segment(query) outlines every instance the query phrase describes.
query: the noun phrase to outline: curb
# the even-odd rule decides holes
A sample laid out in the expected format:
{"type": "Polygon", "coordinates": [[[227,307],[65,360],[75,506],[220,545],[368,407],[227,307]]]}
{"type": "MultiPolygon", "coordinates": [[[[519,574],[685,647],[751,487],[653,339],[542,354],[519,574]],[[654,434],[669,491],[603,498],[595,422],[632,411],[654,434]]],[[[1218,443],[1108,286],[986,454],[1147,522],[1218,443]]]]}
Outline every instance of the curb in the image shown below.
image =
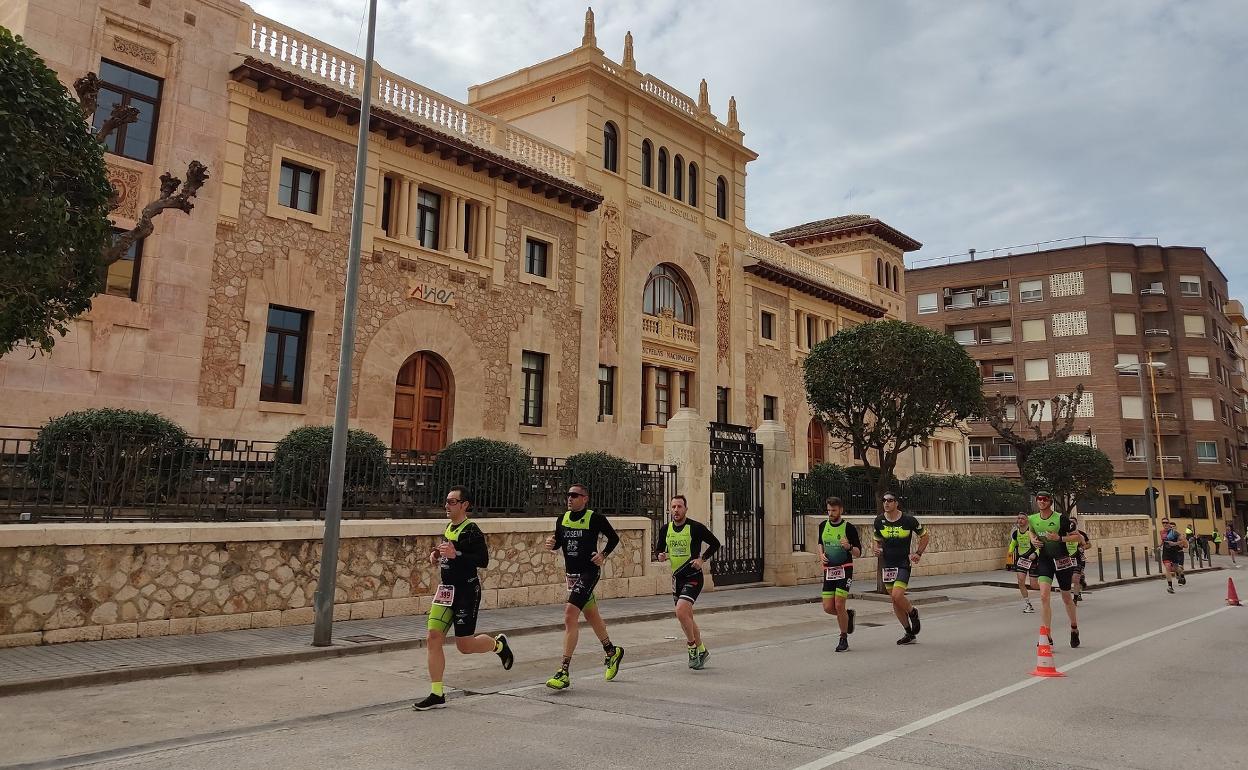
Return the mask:
{"type": "MultiPolygon", "coordinates": [[[[908,588],[909,592],[919,592],[981,586],[1008,588],[1017,588],[1017,582],[989,580],[944,584],[937,586],[908,588]]],[[[1088,585],[1088,592],[1093,592],[1122,585],[1132,584],[1161,579],[1163,575],[1159,573],[1154,573],[1150,575],[1127,577],[1097,583],[1088,585]]],[[[1184,570],[1186,574],[1199,574],[1220,571],[1226,568],[1219,566],[1184,570]]]]}

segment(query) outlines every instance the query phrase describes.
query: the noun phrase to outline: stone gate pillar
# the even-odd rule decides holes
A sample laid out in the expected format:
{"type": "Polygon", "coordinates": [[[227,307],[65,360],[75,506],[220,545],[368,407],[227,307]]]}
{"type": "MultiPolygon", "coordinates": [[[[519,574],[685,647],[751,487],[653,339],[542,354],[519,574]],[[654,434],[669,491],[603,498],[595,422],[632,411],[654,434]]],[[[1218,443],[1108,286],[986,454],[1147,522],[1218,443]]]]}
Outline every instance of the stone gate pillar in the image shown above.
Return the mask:
{"type": "Polygon", "coordinates": [[[756,430],[756,439],[763,447],[764,563],[764,581],[780,586],[797,585],[798,573],[792,549],[792,528],[791,449],[790,440],[782,424],[777,421],[766,420],[756,430]]]}
{"type": "Polygon", "coordinates": [[[681,408],[668,421],[664,437],[665,463],[678,466],[678,492],[687,496],[689,507],[689,516],[709,526],[712,522],[711,509],[711,473],[708,423],[693,408],[681,408]]]}

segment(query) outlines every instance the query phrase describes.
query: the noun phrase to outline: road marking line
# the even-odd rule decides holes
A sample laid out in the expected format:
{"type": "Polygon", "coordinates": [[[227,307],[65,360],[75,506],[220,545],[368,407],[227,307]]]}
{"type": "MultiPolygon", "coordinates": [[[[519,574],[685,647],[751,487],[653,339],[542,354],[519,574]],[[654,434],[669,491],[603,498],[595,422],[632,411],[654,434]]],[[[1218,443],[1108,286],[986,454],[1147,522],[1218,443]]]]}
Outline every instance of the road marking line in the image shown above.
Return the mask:
{"type": "MultiPolygon", "coordinates": [[[[800,766],[794,770],[820,770],[858,756],[875,748],[1003,697],[1046,680],[1039,678],[1029,678],[941,711],[898,728],[880,734],[800,766]]],[[[1226,610],[1228,605],[1215,610],[1144,633],[1118,643],[1061,667],[1059,671],[1065,672],[1152,637],[1210,617],[1226,610]]]]}

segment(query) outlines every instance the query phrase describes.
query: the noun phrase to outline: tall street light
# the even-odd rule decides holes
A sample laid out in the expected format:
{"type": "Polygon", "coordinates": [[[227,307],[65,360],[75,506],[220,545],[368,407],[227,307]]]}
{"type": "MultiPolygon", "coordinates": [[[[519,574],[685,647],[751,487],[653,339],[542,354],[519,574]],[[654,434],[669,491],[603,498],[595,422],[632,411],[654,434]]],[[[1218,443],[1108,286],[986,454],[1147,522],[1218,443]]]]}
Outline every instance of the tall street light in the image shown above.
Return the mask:
{"type": "Polygon", "coordinates": [[[1159,542],[1156,517],[1156,501],[1153,488],[1152,464],[1150,454],[1152,442],[1150,434],[1149,421],[1143,411],[1146,402],[1144,390],[1143,376],[1145,367],[1155,370],[1164,370],[1166,363],[1150,361],[1146,363],[1129,363],[1117,364],[1114,368],[1121,373],[1127,373],[1136,375],[1138,379],[1145,438],[1144,443],[1144,458],[1148,487],[1145,494],[1149,502],[1149,507],[1154,549],[1158,548],[1159,542]]]}

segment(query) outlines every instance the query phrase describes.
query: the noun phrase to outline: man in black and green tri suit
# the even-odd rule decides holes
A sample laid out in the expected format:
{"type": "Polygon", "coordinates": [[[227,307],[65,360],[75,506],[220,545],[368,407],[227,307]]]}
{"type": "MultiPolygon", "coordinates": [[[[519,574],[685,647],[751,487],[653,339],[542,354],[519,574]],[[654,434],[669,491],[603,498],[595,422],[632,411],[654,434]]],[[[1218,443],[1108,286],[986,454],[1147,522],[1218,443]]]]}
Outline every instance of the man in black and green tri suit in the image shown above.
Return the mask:
{"type": "Polygon", "coordinates": [[[506,637],[503,633],[494,637],[475,633],[481,595],[481,586],[478,571],[488,565],[489,557],[485,536],[477,525],[468,519],[471,498],[465,487],[455,486],[448,491],[444,506],[450,520],[444,532],[444,540],[429,555],[429,562],[440,566],[440,582],[436,590],[427,620],[427,659],[431,685],[431,695],[412,706],[418,711],[445,707],[443,683],[445,657],[443,646],[447,632],[454,627],[457,650],[463,654],[494,652],[498,654],[505,670],[509,670],[515,660],[506,637]]]}
{"type": "Polygon", "coordinates": [[[905,594],[912,566],[918,564],[928,544],[930,535],[923,526],[914,516],[901,512],[897,497],[890,492],[883,496],[884,512],[875,518],[873,529],[874,553],[880,560],[881,577],[885,588],[890,593],[894,613],[906,632],[896,643],[900,645],[912,644],[920,631],[920,620],[918,611],[909,601],[905,594]],[[920,536],[917,551],[911,554],[911,546],[914,535],[920,536]]]}
{"type": "Polygon", "coordinates": [[[1008,551],[1014,558],[1014,567],[1016,574],[1018,587],[1024,601],[1022,612],[1028,614],[1034,613],[1034,608],[1029,598],[1028,585],[1030,580],[1038,591],[1038,586],[1034,584],[1033,569],[1037,552],[1031,541],[1029,515],[1025,513],[1019,513],[1016,518],[1016,524],[1010,535],[1008,551]]]}
{"type": "Polygon", "coordinates": [[[602,645],[605,655],[605,680],[612,681],[617,674],[625,650],[610,641],[606,626],[599,612],[594,589],[600,578],[602,564],[619,543],[619,537],[605,516],[588,509],[589,495],[584,484],[572,484],[567,492],[568,510],[556,520],[555,534],[546,540],[547,549],[563,551],[569,593],[564,615],[565,629],[562,666],[546,683],[551,689],[562,690],[570,686],[570,664],[579,636],[579,619],[582,614],[594,630],[602,645]],[[600,537],[606,537],[606,543],[600,552],[598,547],[600,537]]]}
{"type": "Polygon", "coordinates": [[[661,561],[669,561],[672,571],[675,614],[687,638],[689,669],[702,670],[709,655],[694,619],[694,605],[704,585],[703,566],[720,547],[720,541],[709,529],[699,522],[687,518],[687,499],[682,493],[671,497],[670,504],[671,521],[662,529],[663,549],[658,556],[661,561]]]}
{"type": "Polygon", "coordinates": [[[854,610],[846,608],[853,575],[853,559],[861,554],[861,541],[856,527],[843,518],[844,505],[839,497],[830,497],[824,502],[828,518],[820,523],[819,534],[821,566],[825,570],[821,595],[824,613],[837,615],[840,634],[836,652],[843,652],[849,649],[847,637],[854,631],[854,610]]]}
{"type": "Polygon", "coordinates": [[[1070,517],[1052,510],[1052,493],[1041,491],[1036,493],[1037,512],[1028,516],[1032,543],[1039,550],[1035,564],[1035,573],[1040,586],[1042,625],[1051,630],[1052,614],[1050,600],[1052,582],[1057,579],[1070,623],[1070,640],[1072,648],[1080,647],[1080,638],[1077,619],[1077,611],[1072,592],[1072,581],[1078,561],[1071,552],[1069,544],[1077,545],[1082,539],[1070,517]]]}

